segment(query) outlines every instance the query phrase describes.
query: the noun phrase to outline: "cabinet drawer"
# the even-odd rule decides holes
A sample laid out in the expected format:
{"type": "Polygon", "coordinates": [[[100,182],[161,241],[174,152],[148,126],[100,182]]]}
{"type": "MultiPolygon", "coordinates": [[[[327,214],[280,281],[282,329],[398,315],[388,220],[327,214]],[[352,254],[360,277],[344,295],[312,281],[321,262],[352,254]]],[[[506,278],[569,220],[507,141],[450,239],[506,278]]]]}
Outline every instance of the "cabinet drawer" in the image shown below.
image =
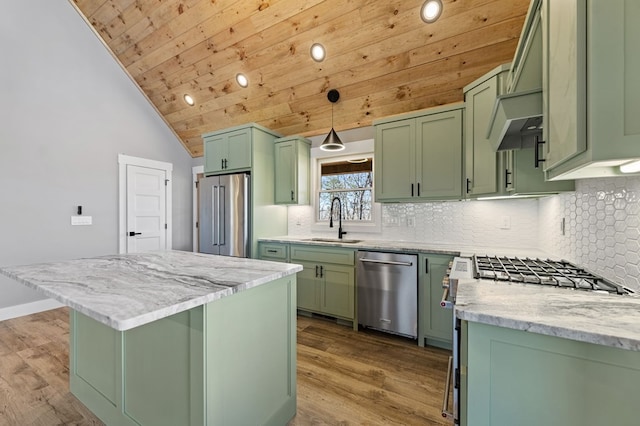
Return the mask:
{"type": "Polygon", "coordinates": [[[271,259],[277,259],[283,261],[287,261],[288,257],[288,246],[281,244],[268,244],[260,243],[259,250],[259,257],[262,259],[268,258],[271,259]]]}
{"type": "Polygon", "coordinates": [[[303,261],[351,265],[355,265],[355,251],[351,249],[333,248],[329,248],[307,245],[291,245],[291,261],[303,261]]]}

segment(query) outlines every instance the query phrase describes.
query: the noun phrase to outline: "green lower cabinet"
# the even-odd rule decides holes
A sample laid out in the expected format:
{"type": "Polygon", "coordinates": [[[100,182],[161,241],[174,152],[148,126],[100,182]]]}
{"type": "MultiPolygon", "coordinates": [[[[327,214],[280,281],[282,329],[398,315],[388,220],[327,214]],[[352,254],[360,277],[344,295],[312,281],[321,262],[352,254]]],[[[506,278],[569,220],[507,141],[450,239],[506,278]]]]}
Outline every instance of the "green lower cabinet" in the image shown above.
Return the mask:
{"type": "Polygon", "coordinates": [[[72,393],[107,425],[199,426],[206,425],[284,425],[296,414],[296,275],[271,282],[124,332],[114,330],[75,311],[71,311],[70,385],[72,393]]]}
{"type": "Polygon", "coordinates": [[[440,305],[443,292],[442,283],[450,263],[454,258],[449,255],[427,254],[419,254],[419,306],[420,326],[418,340],[419,346],[428,345],[451,349],[452,345],[453,323],[453,309],[443,309],[440,305]]]}
{"type": "Polygon", "coordinates": [[[527,332],[469,322],[463,328],[461,380],[466,383],[465,411],[463,406],[462,424],[469,426],[509,425],[528,426],[551,425],[574,426],[600,426],[604,425],[631,426],[638,425],[638,392],[640,388],[640,352],[636,352],[527,332]]]}
{"type": "Polygon", "coordinates": [[[321,300],[320,308],[322,312],[334,316],[352,320],[354,319],[355,301],[355,272],[353,267],[342,266],[326,264],[320,264],[321,278],[320,294],[321,300]]]}
{"type": "Polygon", "coordinates": [[[289,262],[289,245],[284,243],[258,242],[258,258],[262,260],[266,260],[280,262],[289,262]]]}
{"type": "Polygon", "coordinates": [[[297,308],[308,311],[316,312],[320,312],[320,290],[319,292],[320,281],[318,277],[318,265],[311,263],[302,262],[303,270],[304,271],[298,272],[297,283],[297,308]]]}
{"type": "Polygon", "coordinates": [[[300,310],[327,315],[350,321],[355,320],[355,250],[342,248],[312,246],[314,245],[292,244],[290,248],[290,258],[292,263],[301,264],[304,270],[298,273],[298,292],[297,305],[300,310]]]}
{"type": "Polygon", "coordinates": [[[297,303],[299,309],[328,315],[350,320],[354,320],[355,302],[355,271],[353,267],[320,263],[298,262],[304,267],[303,271],[298,273],[298,296],[297,303]]]}

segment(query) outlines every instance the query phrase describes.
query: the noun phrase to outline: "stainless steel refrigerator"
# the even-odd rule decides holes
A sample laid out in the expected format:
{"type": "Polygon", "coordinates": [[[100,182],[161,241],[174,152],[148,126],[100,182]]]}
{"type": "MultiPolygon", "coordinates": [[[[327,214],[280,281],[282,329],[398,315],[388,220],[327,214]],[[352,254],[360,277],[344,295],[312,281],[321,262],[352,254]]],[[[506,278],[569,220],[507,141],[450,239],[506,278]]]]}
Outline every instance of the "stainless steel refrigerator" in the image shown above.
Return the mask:
{"type": "Polygon", "coordinates": [[[204,178],[199,181],[199,251],[203,253],[240,257],[250,257],[250,198],[250,175],[245,173],[231,175],[213,176],[204,178]]]}

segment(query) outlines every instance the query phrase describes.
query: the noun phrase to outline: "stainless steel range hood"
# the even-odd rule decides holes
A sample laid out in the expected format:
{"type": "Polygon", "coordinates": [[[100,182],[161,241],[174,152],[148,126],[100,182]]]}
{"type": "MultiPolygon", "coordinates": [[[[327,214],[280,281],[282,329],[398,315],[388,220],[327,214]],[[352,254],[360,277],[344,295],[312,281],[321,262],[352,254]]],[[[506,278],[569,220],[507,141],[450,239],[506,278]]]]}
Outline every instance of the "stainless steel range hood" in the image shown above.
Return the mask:
{"type": "Polygon", "coordinates": [[[534,147],[536,136],[542,137],[542,89],[533,90],[499,96],[496,100],[487,132],[487,137],[496,151],[534,147]]]}

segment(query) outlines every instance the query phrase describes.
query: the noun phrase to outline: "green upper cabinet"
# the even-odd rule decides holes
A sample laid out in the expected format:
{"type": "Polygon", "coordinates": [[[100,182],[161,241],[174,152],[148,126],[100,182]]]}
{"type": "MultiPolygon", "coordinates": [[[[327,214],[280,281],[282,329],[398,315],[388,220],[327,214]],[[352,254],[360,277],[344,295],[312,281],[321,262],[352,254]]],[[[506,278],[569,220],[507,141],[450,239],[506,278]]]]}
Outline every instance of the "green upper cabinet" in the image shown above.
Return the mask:
{"type": "Polygon", "coordinates": [[[255,258],[260,256],[258,249],[258,239],[262,238],[285,235],[288,231],[288,217],[287,206],[274,206],[275,192],[275,158],[274,141],[283,136],[255,123],[250,123],[243,125],[208,133],[202,135],[204,146],[204,171],[206,176],[224,174],[246,172],[250,173],[250,216],[251,242],[250,257],[255,258]]]}
{"type": "Polygon", "coordinates": [[[246,170],[251,168],[252,162],[252,130],[249,126],[244,128],[221,132],[215,132],[203,135],[205,158],[205,174],[212,174],[246,170]]]}
{"type": "Polygon", "coordinates": [[[375,121],[375,159],[374,163],[375,199],[379,202],[419,201],[434,200],[461,199],[462,195],[461,173],[462,169],[462,123],[464,106],[459,103],[375,121]]]}
{"type": "Polygon", "coordinates": [[[573,180],[552,181],[546,181],[544,172],[542,167],[535,167],[535,153],[534,148],[525,148],[518,150],[510,150],[502,152],[504,169],[504,176],[501,180],[504,184],[503,188],[506,194],[511,195],[517,195],[548,194],[575,190],[575,185],[573,180]]]}
{"type": "Polygon", "coordinates": [[[595,0],[569,0],[560,2],[544,1],[542,8],[543,38],[543,107],[545,122],[544,166],[549,179],[565,179],[620,175],[618,165],[640,158],[640,81],[640,51],[637,47],[640,39],[640,3],[633,1],[615,1],[603,3],[595,0]]]}
{"type": "Polygon", "coordinates": [[[499,171],[503,169],[502,156],[494,150],[491,142],[487,137],[487,131],[497,96],[504,94],[506,90],[507,75],[509,70],[509,64],[505,64],[493,70],[464,88],[464,94],[466,107],[465,124],[464,156],[465,162],[465,179],[464,186],[466,197],[473,198],[479,196],[503,195],[503,176],[499,171]]]}
{"type": "Polygon", "coordinates": [[[442,283],[453,257],[449,255],[431,254],[419,254],[419,299],[420,327],[418,339],[419,346],[426,344],[451,349],[453,332],[453,310],[440,307],[443,291],[442,283]]]}
{"type": "Polygon", "coordinates": [[[275,204],[309,204],[309,176],[310,148],[311,144],[309,140],[298,136],[276,139],[275,144],[275,204]]]}

